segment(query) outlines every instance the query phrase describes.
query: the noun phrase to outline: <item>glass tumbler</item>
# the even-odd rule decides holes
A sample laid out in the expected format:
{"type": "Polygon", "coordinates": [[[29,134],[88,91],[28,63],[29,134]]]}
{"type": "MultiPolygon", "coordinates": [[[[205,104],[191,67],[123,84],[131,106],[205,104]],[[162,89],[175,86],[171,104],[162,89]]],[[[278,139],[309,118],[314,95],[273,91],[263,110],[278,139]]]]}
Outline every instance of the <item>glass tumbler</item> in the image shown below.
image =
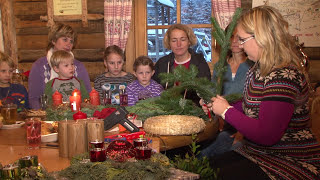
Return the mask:
{"type": "Polygon", "coordinates": [[[41,143],[41,119],[39,118],[30,118],[26,119],[26,132],[28,148],[31,149],[38,149],[40,147],[41,143]]]}

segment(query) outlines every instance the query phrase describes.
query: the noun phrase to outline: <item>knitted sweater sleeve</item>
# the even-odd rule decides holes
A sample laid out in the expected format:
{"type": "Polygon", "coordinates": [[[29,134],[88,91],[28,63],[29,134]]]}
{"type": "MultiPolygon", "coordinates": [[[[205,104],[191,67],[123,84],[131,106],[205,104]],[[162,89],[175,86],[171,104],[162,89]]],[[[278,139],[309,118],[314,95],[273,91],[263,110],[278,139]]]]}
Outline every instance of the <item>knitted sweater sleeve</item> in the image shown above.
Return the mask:
{"type": "Polygon", "coordinates": [[[127,86],[126,90],[128,95],[128,106],[130,106],[135,105],[137,101],[136,99],[137,99],[135,95],[135,93],[134,84],[137,82],[135,81],[131,83],[127,86]]]}
{"type": "Polygon", "coordinates": [[[294,110],[294,105],[290,103],[286,102],[274,101],[263,101],[260,105],[260,110],[258,119],[251,118],[234,108],[230,108],[225,115],[226,119],[224,119],[234,127],[248,139],[258,144],[267,145],[272,145],[278,142],[281,138],[286,129],[291,118],[294,110]]]}
{"type": "Polygon", "coordinates": [[[45,78],[43,74],[44,72],[44,68],[40,66],[43,64],[40,62],[45,61],[46,61],[46,57],[41,57],[43,58],[38,59],[32,66],[29,76],[28,81],[28,91],[30,107],[33,109],[38,109],[40,108],[39,99],[40,95],[43,94],[44,89],[45,85],[45,78]]]}

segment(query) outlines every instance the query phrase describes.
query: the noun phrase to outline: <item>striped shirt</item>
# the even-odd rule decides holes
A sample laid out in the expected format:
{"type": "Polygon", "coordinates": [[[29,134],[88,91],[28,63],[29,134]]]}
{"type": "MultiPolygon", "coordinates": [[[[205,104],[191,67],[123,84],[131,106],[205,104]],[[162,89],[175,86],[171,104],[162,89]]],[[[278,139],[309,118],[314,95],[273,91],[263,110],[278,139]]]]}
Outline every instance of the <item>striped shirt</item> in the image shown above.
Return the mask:
{"type": "Polygon", "coordinates": [[[139,100],[140,99],[145,99],[147,98],[160,96],[162,91],[163,91],[163,87],[155,81],[151,79],[150,82],[150,84],[148,86],[144,87],[140,84],[138,80],[136,80],[127,86],[128,102],[128,106],[131,106],[136,104],[139,100]]]}
{"type": "Polygon", "coordinates": [[[94,81],[94,86],[95,90],[99,92],[100,102],[103,102],[103,93],[102,86],[107,83],[114,84],[119,84],[124,83],[128,84],[135,80],[135,76],[132,74],[128,72],[125,76],[119,77],[106,77],[104,73],[96,77],[94,81]]]}

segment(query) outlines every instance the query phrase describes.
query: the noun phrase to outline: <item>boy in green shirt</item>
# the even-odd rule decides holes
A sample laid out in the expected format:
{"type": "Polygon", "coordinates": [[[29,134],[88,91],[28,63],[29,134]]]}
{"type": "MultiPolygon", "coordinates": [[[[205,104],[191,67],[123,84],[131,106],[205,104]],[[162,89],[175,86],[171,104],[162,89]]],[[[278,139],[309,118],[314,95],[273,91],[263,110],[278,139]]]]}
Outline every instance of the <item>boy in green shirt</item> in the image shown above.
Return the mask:
{"type": "Polygon", "coordinates": [[[50,59],[51,67],[53,67],[53,69],[58,75],[58,77],[51,80],[46,83],[46,85],[44,93],[48,96],[49,104],[52,104],[52,96],[55,91],[57,91],[62,94],[63,98],[63,102],[69,102],[69,98],[72,94],[73,90],[76,89],[80,90],[81,94],[82,102],[85,99],[89,98],[89,95],[84,85],[83,81],[73,76],[74,74],[75,69],[74,62],[74,58],[72,54],[66,51],[62,50],[58,50],[53,53],[50,59]]]}

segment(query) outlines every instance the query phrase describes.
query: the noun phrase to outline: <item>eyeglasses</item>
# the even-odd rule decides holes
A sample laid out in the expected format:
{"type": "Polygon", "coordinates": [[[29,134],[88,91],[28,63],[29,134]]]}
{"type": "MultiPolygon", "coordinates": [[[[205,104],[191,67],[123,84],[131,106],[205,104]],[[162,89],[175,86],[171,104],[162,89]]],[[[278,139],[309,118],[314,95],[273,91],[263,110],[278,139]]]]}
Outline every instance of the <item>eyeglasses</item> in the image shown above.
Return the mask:
{"type": "Polygon", "coordinates": [[[243,38],[243,39],[239,37],[238,41],[239,45],[242,45],[248,41],[256,37],[252,36],[254,35],[251,36],[246,38],[243,38]]]}

